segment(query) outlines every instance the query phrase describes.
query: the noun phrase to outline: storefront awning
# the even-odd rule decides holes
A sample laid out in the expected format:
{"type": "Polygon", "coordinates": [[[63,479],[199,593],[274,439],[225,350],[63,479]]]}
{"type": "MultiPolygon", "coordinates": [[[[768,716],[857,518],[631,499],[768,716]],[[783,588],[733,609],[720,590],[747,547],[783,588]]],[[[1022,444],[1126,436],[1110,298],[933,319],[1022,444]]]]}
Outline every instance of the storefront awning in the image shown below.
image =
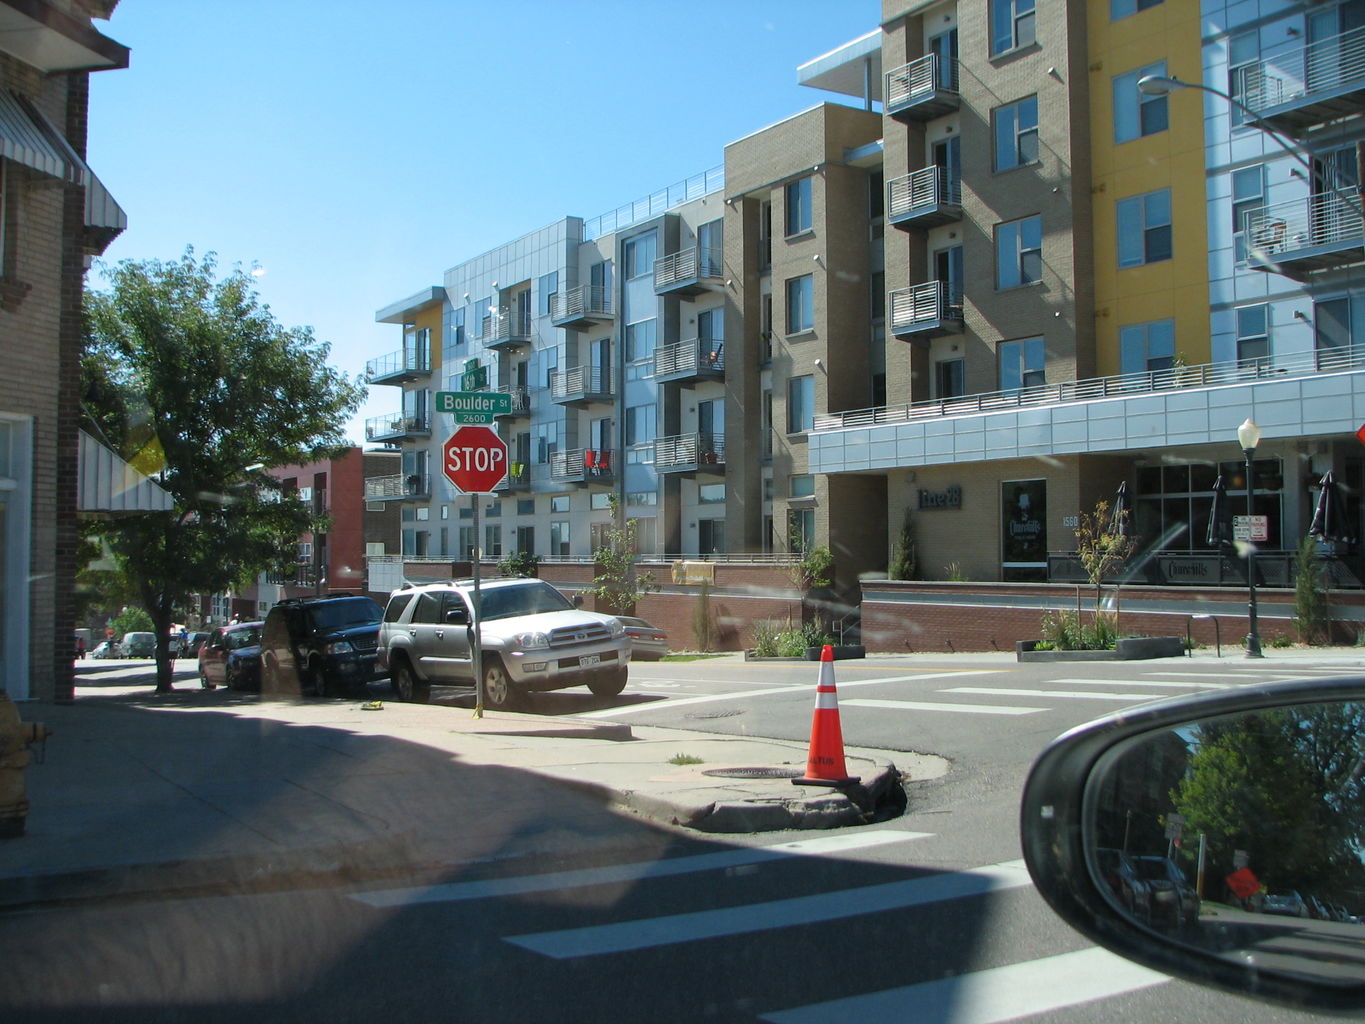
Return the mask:
{"type": "Polygon", "coordinates": [[[19,97],[7,90],[0,90],[0,155],[46,175],[74,183],[80,183],[82,179],[82,168],[69,157],[62,144],[52,136],[45,126],[31,114],[19,97]]]}
{"type": "Polygon", "coordinates": [[[174,506],[171,495],[84,431],[80,431],[77,491],[77,510],[84,515],[120,514],[169,511],[174,506]]]}

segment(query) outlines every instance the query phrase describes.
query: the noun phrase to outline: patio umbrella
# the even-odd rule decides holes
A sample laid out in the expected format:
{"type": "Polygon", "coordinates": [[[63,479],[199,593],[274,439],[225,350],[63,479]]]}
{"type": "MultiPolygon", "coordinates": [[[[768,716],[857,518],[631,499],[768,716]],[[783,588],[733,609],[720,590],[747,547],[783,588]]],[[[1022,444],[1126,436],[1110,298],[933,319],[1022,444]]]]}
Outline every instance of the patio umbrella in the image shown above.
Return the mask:
{"type": "Polygon", "coordinates": [[[1128,492],[1127,481],[1122,481],[1117,488],[1108,531],[1112,536],[1125,537],[1130,534],[1131,502],[1128,492]]]}
{"type": "Polygon", "coordinates": [[[1321,479],[1319,494],[1311,524],[1307,533],[1324,541],[1336,541],[1347,542],[1351,540],[1341,494],[1332,471],[1328,470],[1321,479]]]}
{"type": "Polygon", "coordinates": [[[1228,521],[1226,486],[1223,478],[1220,474],[1214,483],[1212,504],[1209,515],[1206,542],[1209,546],[1220,549],[1231,543],[1232,539],[1228,521]]]}

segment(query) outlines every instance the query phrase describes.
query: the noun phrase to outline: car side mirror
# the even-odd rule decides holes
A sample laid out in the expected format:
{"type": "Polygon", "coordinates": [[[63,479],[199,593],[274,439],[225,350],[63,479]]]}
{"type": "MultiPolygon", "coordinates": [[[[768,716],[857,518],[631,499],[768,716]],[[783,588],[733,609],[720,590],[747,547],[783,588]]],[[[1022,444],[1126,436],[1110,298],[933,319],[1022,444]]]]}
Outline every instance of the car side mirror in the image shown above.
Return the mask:
{"type": "Polygon", "coordinates": [[[467,610],[462,606],[448,609],[445,614],[445,623],[451,625],[464,625],[469,623],[469,618],[467,610]]]}
{"type": "Polygon", "coordinates": [[[1365,857],[1365,677],[1250,687],[1144,705],[1074,729],[1054,742],[1039,756],[1028,777],[1022,800],[1021,827],[1025,861],[1040,893],[1055,911],[1079,931],[1112,951],[1169,975],[1311,1010],[1365,1011],[1365,857]]]}
{"type": "Polygon", "coordinates": [[[581,593],[574,593],[571,597],[571,604],[576,608],[580,608],[584,602],[583,597],[581,593]]]}

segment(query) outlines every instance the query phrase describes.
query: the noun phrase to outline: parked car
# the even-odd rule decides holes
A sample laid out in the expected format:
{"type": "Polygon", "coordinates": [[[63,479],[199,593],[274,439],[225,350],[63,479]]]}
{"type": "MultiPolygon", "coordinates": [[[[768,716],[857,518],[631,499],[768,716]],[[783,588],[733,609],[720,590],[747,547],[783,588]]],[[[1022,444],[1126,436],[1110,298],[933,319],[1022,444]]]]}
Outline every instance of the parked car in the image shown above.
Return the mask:
{"type": "Polygon", "coordinates": [[[1322,920],[1329,921],[1334,919],[1332,914],[1326,903],[1313,895],[1308,895],[1306,900],[1310,917],[1317,920],[1322,920]]]}
{"type": "Polygon", "coordinates": [[[617,616],[631,641],[632,660],[659,660],[669,653],[668,637],[665,631],[652,625],[642,618],[627,616],[617,616]]]}
{"type": "Polygon", "coordinates": [[[1269,892],[1265,896],[1262,903],[1262,913],[1303,918],[1308,918],[1310,914],[1308,904],[1296,890],[1278,890],[1269,892]]]}
{"type": "Polygon", "coordinates": [[[223,684],[230,689],[257,690],[261,684],[260,664],[261,660],[260,640],[263,623],[259,621],[218,627],[200,647],[198,654],[198,671],[201,687],[211,689],[223,684]]]}
{"type": "MultiPolygon", "coordinates": [[[[484,580],[480,587],[480,643],[484,704],[493,709],[513,706],[527,693],[585,685],[597,696],[616,696],[626,686],[632,647],[624,626],[616,617],[583,610],[545,581],[518,577],[484,580]]],[[[395,693],[405,701],[427,701],[432,685],[474,685],[472,637],[473,580],[458,580],[402,589],[391,594],[380,630],[380,665],[389,671],[395,693]]]]}
{"type": "Polygon", "coordinates": [[[1096,851],[1098,866],[1118,902],[1138,920],[1147,923],[1151,923],[1153,910],[1152,887],[1141,875],[1129,854],[1115,848],[1101,848],[1096,851]]]}
{"type": "Polygon", "coordinates": [[[1173,929],[1196,923],[1199,912],[1199,897],[1186,878],[1182,870],[1171,858],[1160,855],[1143,855],[1132,858],[1139,876],[1150,886],[1152,895],[1152,923],[1161,923],[1173,929]]]}
{"type": "Polygon", "coordinates": [[[121,654],[117,641],[107,639],[100,642],[90,653],[89,657],[93,659],[99,659],[103,660],[120,658],[121,654]]]}
{"type": "Polygon", "coordinates": [[[182,657],[197,657],[201,648],[211,635],[210,631],[191,631],[186,634],[182,657]]]}
{"type": "Polygon", "coordinates": [[[382,608],[369,597],[348,594],[287,599],[272,607],[263,622],[261,644],[262,689],[271,692],[307,692],[317,696],[360,692],[371,679],[383,677],[377,666],[377,644],[382,608]]]}
{"type": "Polygon", "coordinates": [[[155,657],[156,645],[155,635],[151,632],[134,631],[125,633],[119,644],[122,658],[150,658],[155,657]]]}

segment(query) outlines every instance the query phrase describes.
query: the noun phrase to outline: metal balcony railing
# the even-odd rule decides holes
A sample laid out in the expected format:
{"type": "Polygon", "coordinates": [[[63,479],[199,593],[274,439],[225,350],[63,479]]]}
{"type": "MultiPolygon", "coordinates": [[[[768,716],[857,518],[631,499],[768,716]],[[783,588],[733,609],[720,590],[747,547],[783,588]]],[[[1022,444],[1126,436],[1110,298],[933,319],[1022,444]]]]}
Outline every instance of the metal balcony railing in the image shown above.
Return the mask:
{"type": "Polygon", "coordinates": [[[962,296],[959,289],[952,287],[948,282],[933,281],[890,292],[890,307],[892,330],[895,334],[959,327],[963,318],[962,296]]]}
{"type": "Polygon", "coordinates": [[[401,412],[369,418],[365,421],[365,432],[367,441],[379,441],[419,435],[429,434],[431,427],[429,415],[423,414],[405,414],[401,412]]]}
{"type": "Polygon", "coordinates": [[[550,475],[554,480],[583,481],[606,478],[612,475],[613,457],[611,450],[602,449],[582,448],[556,452],[550,458],[550,475]]]}
{"type": "MultiPolygon", "coordinates": [[[[1244,224],[1244,234],[1249,251],[1258,251],[1265,257],[1273,261],[1295,251],[1321,246],[1338,246],[1351,243],[1360,244],[1365,237],[1365,222],[1360,211],[1358,195],[1352,203],[1346,195],[1329,192],[1287,202],[1279,203],[1247,213],[1244,224]]],[[[1355,190],[1355,186],[1347,184],[1342,191],[1355,190]]]]}
{"type": "Polygon", "coordinates": [[[721,249],[692,247],[658,259],[654,262],[654,286],[656,290],[664,290],[681,284],[705,280],[717,280],[722,276],[723,254],[721,249]]]}
{"type": "Polygon", "coordinates": [[[430,354],[427,350],[413,350],[401,349],[366,362],[366,377],[371,383],[388,378],[428,375],[431,369],[430,354]]]}
{"type": "Polygon", "coordinates": [[[691,467],[701,465],[723,465],[725,461],[725,439],[723,435],[697,432],[655,439],[654,445],[654,463],[656,471],[679,467],[691,467]]]}
{"type": "Polygon", "coordinates": [[[929,54],[885,73],[885,107],[888,113],[895,113],[934,99],[946,93],[956,94],[958,90],[958,59],[929,54]]]}
{"type": "Polygon", "coordinates": [[[484,320],[484,331],[483,338],[485,345],[490,346],[509,344],[522,344],[530,341],[531,335],[531,314],[502,308],[484,320]]]}
{"type": "Polygon", "coordinates": [[[1365,345],[1324,348],[1315,352],[1195,366],[1177,367],[1015,389],[817,415],[814,421],[814,432],[1006,410],[1019,407],[1071,403],[1139,394],[1270,380],[1277,381],[1334,372],[1365,371],[1365,345]]]}
{"type": "Polygon", "coordinates": [[[655,349],[653,376],[660,377],[705,372],[724,373],[723,339],[711,339],[697,338],[655,349]]]}
{"type": "Polygon", "coordinates": [[[961,175],[950,173],[947,167],[929,166],[891,180],[887,184],[887,212],[890,219],[895,222],[933,213],[947,207],[961,207],[961,175]]]}
{"type": "Polygon", "coordinates": [[[518,385],[505,385],[495,389],[500,393],[508,394],[511,401],[511,409],[507,415],[516,416],[528,415],[530,411],[530,397],[529,388],[518,385]]]}
{"type": "Polygon", "coordinates": [[[1289,104],[1310,102],[1318,95],[1328,95],[1365,86],[1365,26],[1341,34],[1312,42],[1300,47],[1276,51],[1255,62],[1234,69],[1234,91],[1245,106],[1258,113],[1289,104]]]}
{"type": "Polygon", "coordinates": [[[565,293],[552,296],[550,305],[552,321],[556,323],[592,319],[605,319],[613,316],[612,297],[609,290],[600,286],[585,285],[570,290],[565,293]]]}
{"type": "Polygon", "coordinates": [[[415,474],[400,474],[370,478],[365,481],[365,497],[367,501],[388,500],[403,498],[429,496],[431,491],[429,474],[417,473],[415,474]]]}
{"type": "Polygon", "coordinates": [[[556,401],[573,401],[599,396],[610,396],[612,392],[610,374],[600,367],[591,367],[582,366],[554,372],[551,377],[551,396],[556,401]]]}

